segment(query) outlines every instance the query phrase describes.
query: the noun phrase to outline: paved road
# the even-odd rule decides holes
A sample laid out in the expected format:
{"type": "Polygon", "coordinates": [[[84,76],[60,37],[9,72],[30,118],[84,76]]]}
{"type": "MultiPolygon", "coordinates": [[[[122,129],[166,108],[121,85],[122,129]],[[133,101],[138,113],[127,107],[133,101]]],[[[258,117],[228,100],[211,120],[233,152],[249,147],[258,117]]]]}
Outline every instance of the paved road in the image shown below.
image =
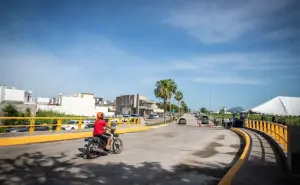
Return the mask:
{"type": "Polygon", "coordinates": [[[173,124],[168,126],[145,132],[125,134],[121,136],[124,143],[124,149],[123,153],[116,155],[112,154],[91,160],[83,159],[81,152],[84,144],[83,140],[76,140],[18,146],[0,147],[0,184],[21,185],[41,184],[58,185],[107,184],[111,185],[118,184],[154,185],[159,184],[217,184],[218,180],[226,173],[240,147],[240,138],[232,132],[227,130],[205,127],[200,128],[196,125],[196,121],[192,115],[187,115],[188,125],[181,125],[173,124]]]}

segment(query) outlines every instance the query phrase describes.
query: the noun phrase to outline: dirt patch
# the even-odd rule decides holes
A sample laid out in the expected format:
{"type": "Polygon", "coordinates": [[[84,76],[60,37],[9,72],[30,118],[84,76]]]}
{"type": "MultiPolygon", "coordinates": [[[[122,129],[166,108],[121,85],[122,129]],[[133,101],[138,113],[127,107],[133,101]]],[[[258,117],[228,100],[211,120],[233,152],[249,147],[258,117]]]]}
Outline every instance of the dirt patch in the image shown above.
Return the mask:
{"type": "Polygon", "coordinates": [[[224,140],[225,139],[225,135],[221,135],[216,138],[218,140],[224,140]]]}
{"type": "Polygon", "coordinates": [[[211,142],[208,146],[216,148],[214,147],[220,147],[225,146],[221,144],[216,142],[211,142]]]}
{"type": "Polygon", "coordinates": [[[209,143],[203,150],[196,151],[196,152],[192,154],[201,158],[208,158],[213,156],[219,153],[219,152],[214,148],[223,146],[222,144],[215,142],[211,142],[213,143],[209,143]]]}
{"type": "Polygon", "coordinates": [[[178,133],[175,133],[172,132],[164,134],[164,136],[170,138],[170,137],[174,137],[178,135],[178,133]]]}
{"type": "Polygon", "coordinates": [[[153,134],[149,137],[156,137],[160,136],[169,138],[174,137],[175,137],[180,133],[172,132],[166,132],[164,133],[159,133],[153,134]]]}
{"type": "Polygon", "coordinates": [[[227,152],[223,154],[233,155],[233,156],[237,154],[237,152],[227,152]]]}
{"type": "Polygon", "coordinates": [[[240,148],[240,145],[238,144],[233,144],[231,145],[230,146],[230,147],[238,149],[240,148]]]}
{"type": "Polygon", "coordinates": [[[212,149],[206,148],[203,149],[205,150],[196,151],[193,155],[203,158],[208,158],[213,156],[217,154],[218,152],[214,149],[216,148],[210,148],[212,149]]]}

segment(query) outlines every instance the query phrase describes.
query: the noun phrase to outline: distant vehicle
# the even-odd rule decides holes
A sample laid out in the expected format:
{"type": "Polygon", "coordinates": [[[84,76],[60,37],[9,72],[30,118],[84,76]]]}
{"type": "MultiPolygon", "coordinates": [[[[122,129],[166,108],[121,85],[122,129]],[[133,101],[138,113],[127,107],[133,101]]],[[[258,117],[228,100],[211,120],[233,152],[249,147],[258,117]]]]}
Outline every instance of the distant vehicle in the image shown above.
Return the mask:
{"type": "Polygon", "coordinates": [[[136,118],[140,117],[140,114],[132,114],[131,116],[132,118],[136,118]]]}
{"type": "Polygon", "coordinates": [[[160,117],[157,115],[150,115],[148,119],[158,119],[160,117]]]}
{"type": "Polygon", "coordinates": [[[201,121],[202,119],[202,124],[209,124],[209,117],[204,115],[203,117],[202,115],[201,121]]]}
{"type": "MultiPolygon", "coordinates": [[[[73,130],[78,129],[78,125],[79,121],[77,120],[71,120],[69,121],[63,125],[61,127],[62,130],[73,130]]],[[[90,121],[83,120],[81,128],[83,129],[86,128],[87,125],[91,124],[90,121]]]]}
{"type": "Polygon", "coordinates": [[[184,118],[180,118],[178,121],[178,124],[186,124],[187,122],[188,121],[184,118]]]}
{"type": "MultiPolygon", "coordinates": [[[[30,127],[29,129],[30,122],[28,121],[24,121],[26,122],[20,123],[20,125],[24,125],[25,126],[18,127],[14,127],[6,129],[5,132],[29,132],[30,127]]],[[[50,130],[48,126],[47,125],[43,125],[39,122],[35,122],[34,132],[35,131],[48,131],[50,130]]]]}

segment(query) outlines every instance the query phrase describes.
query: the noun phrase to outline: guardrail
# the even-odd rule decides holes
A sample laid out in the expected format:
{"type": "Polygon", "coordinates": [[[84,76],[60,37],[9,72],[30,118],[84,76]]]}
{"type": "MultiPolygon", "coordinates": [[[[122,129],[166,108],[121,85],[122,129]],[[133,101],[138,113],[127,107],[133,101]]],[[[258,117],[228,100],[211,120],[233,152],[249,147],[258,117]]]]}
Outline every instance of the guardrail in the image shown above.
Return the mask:
{"type": "MultiPolygon", "coordinates": [[[[59,131],[64,130],[67,128],[69,128],[73,130],[79,130],[84,129],[86,128],[82,126],[91,125],[93,125],[95,118],[79,117],[0,117],[0,121],[4,121],[4,122],[9,120],[13,123],[9,124],[0,124],[0,128],[2,132],[4,132],[8,129],[19,128],[25,129],[25,131],[19,131],[22,132],[27,132],[42,131],[41,127],[42,128],[49,128],[46,130],[55,130],[59,131]],[[78,121],[74,124],[65,124],[66,122],[71,120],[78,121]],[[47,123],[41,123],[37,124],[37,123],[40,119],[41,122],[49,122],[47,123]],[[85,120],[92,120],[92,122],[90,123],[85,122],[85,120]],[[24,122],[26,122],[29,124],[24,124],[24,122]],[[69,126],[70,127],[65,127],[65,126],[69,126]],[[56,121],[56,123],[53,122],[56,121]],[[51,122],[53,123],[48,123],[51,122]]],[[[136,125],[140,125],[141,121],[140,118],[105,118],[109,126],[114,122],[115,123],[119,125],[125,124],[128,125],[132,124],[136,125]]]]}
{"type": "Polygon", "coordinates": [[[287,126],[275,123],[268,122],[266,121],[250,120],[246,120],[246,125],[245,123],[246,128],[250,128],[253,129],[258,130],[267,134],[273,138],[279,145],[283,146],[283,149],[286,153],[287,151],[287,141],[288,135],[287,126]]]}

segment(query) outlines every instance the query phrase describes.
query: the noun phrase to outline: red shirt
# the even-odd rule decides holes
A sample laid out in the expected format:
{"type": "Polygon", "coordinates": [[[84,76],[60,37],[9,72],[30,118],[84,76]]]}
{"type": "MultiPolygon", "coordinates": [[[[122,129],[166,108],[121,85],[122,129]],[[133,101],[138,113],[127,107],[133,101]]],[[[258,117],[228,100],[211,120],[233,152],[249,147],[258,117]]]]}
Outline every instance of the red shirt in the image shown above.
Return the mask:
{"type": "Polygon", "coordinates": [[[93,134],[94,136],[104,134],[104,127],[108,125],[107,124],[104,120],[102,120],[99,119],[95,121],[94,125],[94,129],[93,134]]]}

